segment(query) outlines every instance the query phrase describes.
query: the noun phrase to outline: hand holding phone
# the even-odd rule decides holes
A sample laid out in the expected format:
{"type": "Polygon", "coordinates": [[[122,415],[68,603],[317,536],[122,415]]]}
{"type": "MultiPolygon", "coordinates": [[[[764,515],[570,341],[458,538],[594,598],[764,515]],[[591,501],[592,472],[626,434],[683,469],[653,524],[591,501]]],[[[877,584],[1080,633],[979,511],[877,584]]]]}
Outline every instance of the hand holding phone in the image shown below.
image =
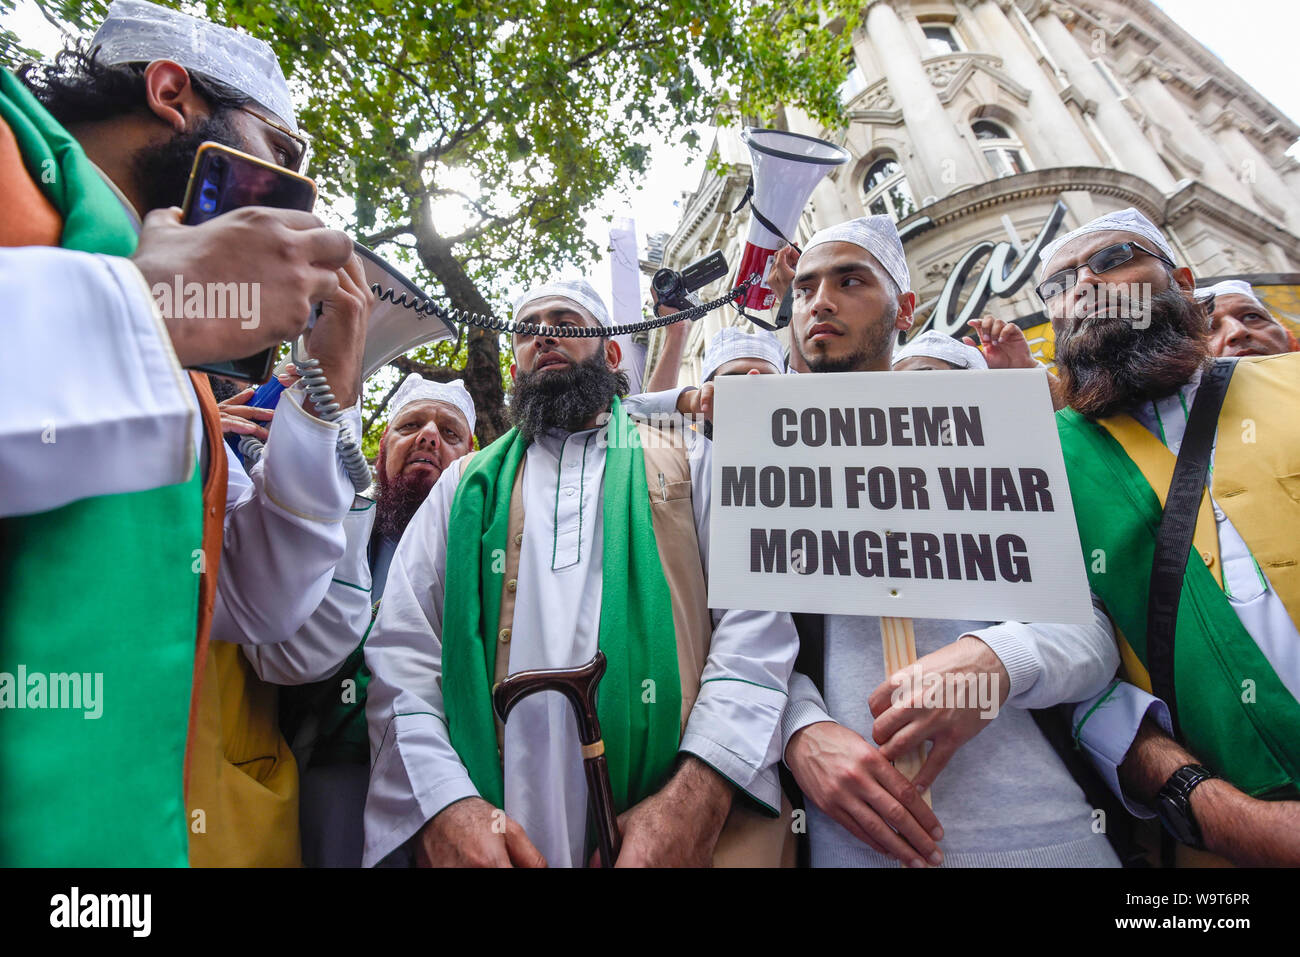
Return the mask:
{"type": "Polygon", "coordinates": [[[160,285],[173,290],[171,316],[163,315],[179,360],[184,367],[212,366],[267,350],[273,355],[277,345],[304,332],[313,304],[331,298],[339,288],[338,270],[353,258],[353,241],[342,231],[327,229],[309,212],[248,206],[198,226],[182,226],[180,209],[154,210],[145,219],[137,249],[132,259],[155,294],[160,285]],[[210,292],[229,300],[232,293],[243,304],[256,307],[225,318],[186,318],[185,301],[187,291],[198,289],[206,300],[210,292]],[[182,293],[178,309],[174,290],[178,284],[182,293]]]}

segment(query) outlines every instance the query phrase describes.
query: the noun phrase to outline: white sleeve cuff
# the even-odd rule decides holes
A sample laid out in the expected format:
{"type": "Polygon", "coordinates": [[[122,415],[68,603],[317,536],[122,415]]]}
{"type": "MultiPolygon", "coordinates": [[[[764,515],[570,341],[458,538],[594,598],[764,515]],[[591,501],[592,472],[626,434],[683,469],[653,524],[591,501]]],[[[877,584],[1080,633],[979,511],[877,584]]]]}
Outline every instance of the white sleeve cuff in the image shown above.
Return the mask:
{"type": "Polygon", "coordinates": [[[782,742],[782,761],[790,740],[799,730],[812,724],[834,720],[829,714],[825,705],[812,680],[798,671],[792,673],[789,685],[789,701],[782,718],[781,736],[782,742]]]}
{"type": "Polygon", "coordinates": [[[1008,705],[1014,705],[1013,699],[1018,695],[1029,691],[1037,681],[1041,673],[1042,667],[1038,657],[1034,652],[1029,629],[1026,625],[1014,622],[1006,622],[1001,624],[967,633],[981,640],[991,648],[1001,661],[1009,676],[1008,705]]]}
{"type": "Polygon", "coordinates": [[[679,388],[650,393],[641,393],[629,396],[622,400],[623,409],[630,415],[645,418],[657,415],[673,414],[677,413],[677,403],[681,393],[693,390],[693,386],[679,388]]]}
{"type": "Polygon", "coordinates": [[[1155,814],[1150,808],[1125,795],[1119,780],[1118,769],[1124,760],[1145,717],[1152,713],[1162,728],[1172,737],[1173,731],[1167,705],[1161,700],[1124,681],[1117,680],[1108,689],[1088,700],[1075,705],[1072,719],[1073,737],[1087,754],[1094,767],[1131,814],[1142,819],[1154,818],[1155,814]]]}
{"type": "Polygon", "coordinates": [[[781,691],[734,679],[714,679],[703,684],[689,717],[679,750],[690,752],[703,760],[761,805],[771,809],[779,807],[779,783],[775,770],[780,742],[780,721],[787,702],[787,695],[781,691]]]}
{"type": "MultiPolygon", "coordinates": [[[[315,418],[302,408],[305,394],[298,385],[284,393],[274,415],[263,459],[265,490],[268,499],[288,513],[310,521],[340,523],[346,516],[353,501],[354,491],[336,451],[340,425],[315,418]]],[[[346,411],[343,420],[354,423],[354,439],[360,431],[359,411],[355,407],[346,411]]]]}

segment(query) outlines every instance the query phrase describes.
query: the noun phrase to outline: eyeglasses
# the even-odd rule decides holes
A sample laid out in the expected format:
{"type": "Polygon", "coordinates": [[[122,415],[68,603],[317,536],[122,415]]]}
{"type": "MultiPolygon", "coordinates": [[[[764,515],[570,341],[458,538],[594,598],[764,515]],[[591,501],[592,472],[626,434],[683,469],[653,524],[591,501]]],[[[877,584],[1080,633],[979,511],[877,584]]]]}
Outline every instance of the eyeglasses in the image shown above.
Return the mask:
{"type": "Polygon", "coordinates": [[[1060,270],[1052,274],[1036,287],[1035,291],[1045,304],[1058,297],[1076,285],[1078,281],[1078,270],[1085,264],[1094,274],[1101,274],[1114,269],[1133,259],[1139,252],[1157,259],[1171,267],[1176,268],[1174,263],[1161,254],[1151,251],[1134,242],[1122,242],[1104,248],[1093,254],[1081,265],[1060,270]]]}
{"type": "Polygon", "coordinates": [[[237,108],[252,116],[292,140],[298,147],[295,155],[283,165],[294,172],[303,173],[306,167],[310,152],[310,141],[303,135],[293,131],[246,105],[237,108]]]}

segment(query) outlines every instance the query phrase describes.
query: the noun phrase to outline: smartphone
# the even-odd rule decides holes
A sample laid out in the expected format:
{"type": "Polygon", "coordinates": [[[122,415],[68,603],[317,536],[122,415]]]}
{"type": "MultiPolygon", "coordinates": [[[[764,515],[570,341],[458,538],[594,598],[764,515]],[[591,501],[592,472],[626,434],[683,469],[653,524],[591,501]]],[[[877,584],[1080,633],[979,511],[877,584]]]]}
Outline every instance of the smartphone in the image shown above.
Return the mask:
{"type": "MultiPolygon", "coordinates": [[[[199,225],[237,208],[253,205],[311,211],[317,196],[316,186],[311,179],[235,149],[213,142],[206,142],[199,147],[188,183],[182,210],[182,223],[199,225]]],[[[241,359],[195,366],[197,370],[250,382],[265,382],[270,377],[277,353],[275,346],[241,359]]],[[[232,312],[240,303],[230,304],[229,290],[223,290],[222,305],[232,312]]]]}

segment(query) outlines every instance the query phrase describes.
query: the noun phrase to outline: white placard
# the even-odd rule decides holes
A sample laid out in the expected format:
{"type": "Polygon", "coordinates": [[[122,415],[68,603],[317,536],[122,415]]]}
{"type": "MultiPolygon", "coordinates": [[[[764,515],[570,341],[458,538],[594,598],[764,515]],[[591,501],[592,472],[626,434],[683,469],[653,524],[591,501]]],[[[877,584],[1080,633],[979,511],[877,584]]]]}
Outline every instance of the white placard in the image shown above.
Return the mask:
{"type": "Polygon", "coordinates": [[[1044,369],[1029,370],[881,372],[786,376],[729,376],[716,379],[708,600],[711,607],[900,617],[1089,623],[1094,616],[1044,369]]]}

